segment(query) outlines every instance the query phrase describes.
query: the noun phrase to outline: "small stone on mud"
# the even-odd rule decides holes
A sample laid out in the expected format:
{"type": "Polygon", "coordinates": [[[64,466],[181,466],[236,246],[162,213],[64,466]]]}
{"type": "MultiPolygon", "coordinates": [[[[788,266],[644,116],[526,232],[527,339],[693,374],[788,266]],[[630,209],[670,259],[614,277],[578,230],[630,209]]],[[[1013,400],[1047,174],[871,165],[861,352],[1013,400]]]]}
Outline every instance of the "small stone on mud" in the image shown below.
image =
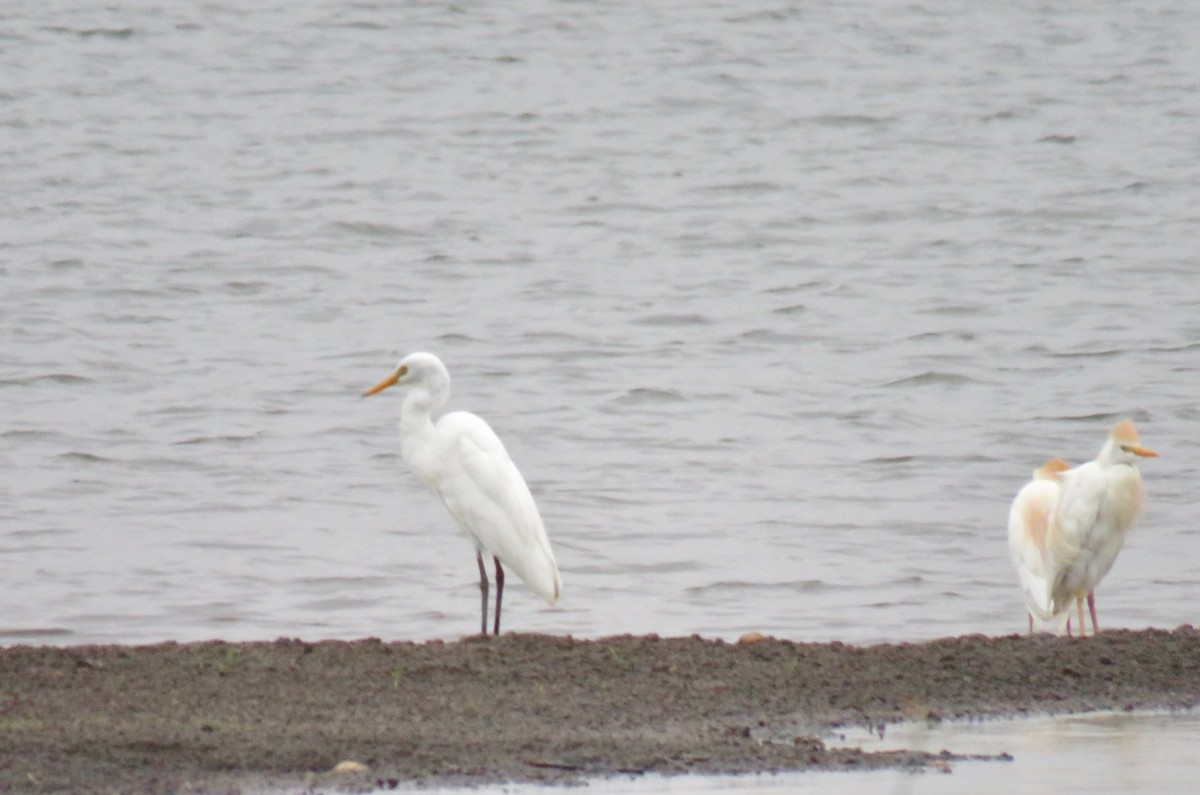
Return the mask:
{"type": "Polygon", "coordinates": [[[751,645],[759,643],[769,639],[769,637],[760,632],[754,631],[743,634],[737,641],[738,645],[751,645]]]}
{"type": "Polygon", "coordinates": [[[369,767],[363,763],[352,760],[345,760],[338,763],[333,767],[331,772],[335,773],[356,774],[369,772],[369,767]]]}

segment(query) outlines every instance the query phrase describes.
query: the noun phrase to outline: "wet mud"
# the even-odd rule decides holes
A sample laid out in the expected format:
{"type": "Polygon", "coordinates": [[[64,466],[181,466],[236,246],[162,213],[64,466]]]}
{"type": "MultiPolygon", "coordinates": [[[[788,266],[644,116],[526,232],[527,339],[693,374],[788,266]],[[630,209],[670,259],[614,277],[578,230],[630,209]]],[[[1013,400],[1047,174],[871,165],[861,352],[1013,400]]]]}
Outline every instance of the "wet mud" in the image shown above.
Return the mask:
{"type": "Polygon", "coordinates": [[[859,647],[836,643],[811,644],[760,638],[737,644],[700,638],[617,637],[594,640],[518,634],[441,643],[360,641],[161,644],[148,646],[10,647],[0,649],[0,792],[57,793],[112,792],[138,793],[295,791],[362,792],[382,788],[526,781],[575,781],[614,775],[713,773],[954,766],[954,750],[875,753],[827,747],[828,731],[841,725],[873,727],[898,721],[1156,708],[1190,708],[1200,702],[1200,631],[1183,626],[1177,630],[1112,631],[1086,639],[969,636],[932,641],[859,647]]]}

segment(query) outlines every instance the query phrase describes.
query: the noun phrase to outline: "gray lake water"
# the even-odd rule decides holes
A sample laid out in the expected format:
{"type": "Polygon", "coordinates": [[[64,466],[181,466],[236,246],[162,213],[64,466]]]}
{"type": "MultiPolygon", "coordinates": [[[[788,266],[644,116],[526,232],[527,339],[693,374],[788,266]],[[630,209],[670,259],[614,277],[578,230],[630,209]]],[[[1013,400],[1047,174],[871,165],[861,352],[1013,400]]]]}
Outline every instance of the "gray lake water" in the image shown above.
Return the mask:
{"type": "Polygon", "coordinates": [[[592,637],[629,632],[734,637],[751,629],[797,640],[890,641],[1024,631],[1025,617],[1004,541],[1008,501],[1045,457],[1093,458],[1116,417],[1129,416],[1161,458],[1145,463],[1148,509],[1098,596],[1102,627],[1173,627],[1193,620],[1200,597],[1200,542],[1192,497],[1200,478],[1200,286],[1195,258],[1200,209],[1200,4],[1190,2],[662,3],[218,3],[122,7],[58,1],[0,11],[0,644],[142,643],[168,639],[456,638],[476,630],[478,603],[474,555],[439,503],[403,469],[396,430],[398,394],[358,397],[412,349],[438,352],[454,376],[452,407],[477,411],[497,429],[537,496],[563,571],[564,600],[552,610],[514,581],[506,601],[506,629],[592,637]]]}

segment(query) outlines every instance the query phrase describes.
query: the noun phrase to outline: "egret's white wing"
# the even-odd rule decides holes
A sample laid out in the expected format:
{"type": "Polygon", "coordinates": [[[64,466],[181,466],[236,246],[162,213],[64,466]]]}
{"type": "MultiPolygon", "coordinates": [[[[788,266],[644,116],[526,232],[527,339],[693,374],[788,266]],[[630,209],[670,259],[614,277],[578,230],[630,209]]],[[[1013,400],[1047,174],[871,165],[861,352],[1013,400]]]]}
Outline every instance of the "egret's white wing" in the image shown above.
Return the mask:
{"type": "Polygon", "coordinates": [[[1105,498],[1107,484],[1103,469],[1093,461],[1065,473],[1062,477],[1062,487],[1050,532],[1048,543],[1048,561],[1054,572],[1051,588],[1052,607],[1056,611],[1067,609],[1071,599],[1083,585],[1092,552],[1092,535],[1105,498]]]}
{"type": "Polygon", "coordinates": [[[557,567],[541,517],[526,483],[497,436],[481,418],[466,412],[452,412],[438,420],[438,430],[445,442],[437,491],[460,526],[484,552],[497,557],[549,603],[555,603],[561,589],[557,567]]]}

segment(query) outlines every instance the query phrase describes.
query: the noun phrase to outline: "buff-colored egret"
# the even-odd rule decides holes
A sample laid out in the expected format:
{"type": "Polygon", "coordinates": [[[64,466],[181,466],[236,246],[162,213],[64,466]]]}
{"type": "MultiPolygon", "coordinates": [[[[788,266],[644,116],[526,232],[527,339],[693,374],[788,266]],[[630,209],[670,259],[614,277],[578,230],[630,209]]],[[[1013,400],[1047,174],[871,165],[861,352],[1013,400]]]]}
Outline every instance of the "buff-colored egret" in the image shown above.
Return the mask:
{"type": "Polygon", "coordinates": [[[529,488],[493,429],[477,415],[462,411],[448,412],[435,421],[432,415],[448,401],[451,380],[444,364],[434,354],[417,352],[407,355],[389,376],[363,393],[364,398],[396,384],[410,386],[401,408],[399,424],[402,456],[417,478],[439,496],[459,526],[475,547],[480,578],[482,634],[487,634],[489,584],[484,559],[485,553],[494,560],[496,589],[494,635],[499,633],[505,566],[512,570],[551,606],[560,598],[561,579],[545,528],[529,488]]]}
{"type": "Polygon", "coordinates": [[[1019,584],[1027,608],[1029,632],[1033,633],[1035,620],[1041,622],[1051,622],[1055,631],[1061,633],[1067,621],[1068,611],[1062,611],[1056,616],[1050,605],[1050,583],[1047,556],[1047,532],[1059,498],[1062,473],[1071,467],[1065,460],[1055,458],[1047,461],[1033,473],[1032,480],[1022,487],[1012,502],[1008,520],[1008,538],[1010,554],[1018,575],[1019,584]]]}
{"type": "Polygon", "coordinates": [[[1133,424],[1127,418],[1115,424],[1096,459],[1063,473],[1061,491],[1049,531],[1047,549],[1053,573],[1050,595],[1053,612],[1069,611],[1072,597],[1078,609],[1080,637],[1085,635],[1083,601],[1087,600],[1094,634],[1098,633],[1094,590],[1111,568],[1128,532],[1142,511],[1144,500],[1144,489],[1141,476],[1134,464],[1139,457],[1157,457],[1157,453],[1142,446],[1133,424]]]}

